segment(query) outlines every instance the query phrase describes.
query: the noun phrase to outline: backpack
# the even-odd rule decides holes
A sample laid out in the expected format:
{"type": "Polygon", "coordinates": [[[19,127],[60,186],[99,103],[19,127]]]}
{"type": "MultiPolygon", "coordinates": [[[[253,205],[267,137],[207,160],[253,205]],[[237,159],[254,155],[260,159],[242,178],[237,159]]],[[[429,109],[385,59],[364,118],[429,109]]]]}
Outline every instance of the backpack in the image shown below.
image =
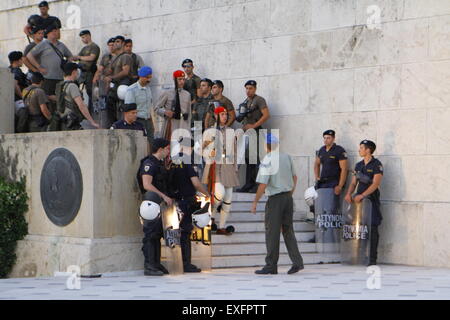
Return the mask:
{"type": "Polygon", "coordinates": [[[133,64],[131,69],[131,73],[136,76],[138,75],[139,68],[139,64],[138,57],[135,53],[132,53],[131,56],[133,64]]]}
{"type": "Polygon", "coordinates": [[[29,111],[29,102],[28,98],[34,90],[35,90],[39,87],[33,87],[23,96],[23,100],[24,104],[28,111],[29,111]]]}
{"type": "Polygon", "coordinates": [[[65,114],[66,110],[66,101],[65,99],[67,86],[72,83],[76,83],[73,81],[62,81],[58,83],[57,83],[55,92],[56,96],[56,105],[58,113],[61,115],[65,114]]]}

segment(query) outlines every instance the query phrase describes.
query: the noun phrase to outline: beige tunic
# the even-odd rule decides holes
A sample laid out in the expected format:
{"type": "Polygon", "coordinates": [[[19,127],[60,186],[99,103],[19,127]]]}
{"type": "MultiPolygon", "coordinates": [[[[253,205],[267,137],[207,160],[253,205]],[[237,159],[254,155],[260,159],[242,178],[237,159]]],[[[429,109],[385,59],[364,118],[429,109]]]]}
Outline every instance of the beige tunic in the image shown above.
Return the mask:
{"type": "MultiPolygon", "coordinates": [[[[236,187],[240,185],[238,175],[238,169],[236,156],[237,144],[235,139],[233,149],[234,147],[234,155],[233,164],[226,164],[227,160],[223,157],[222,164],[216,163],[216,174],[215,181],[223,184],[225,188],[236,187]]],[[[202,183],[208,184],[209,180],[209,173],[211,165],[210,164],[206,164],[202,179],[202,183]]],[[[230,127],[222,127],[221,130],[223,137],[223,154],[225,154],[226,144],[227,146],[227,140],[225,132],[230,127]]],[[[213,141],[205,134],[205,141],[213,141]]]]}
{"type": "MultiPolygon", "coordinates": [[[[155,137],[163,137],[169,120],[164,114],[165,111],[174,111],[175,105],[175,89],[169,89],[171,90],[164,91],[155,106],[155,113],[164,119],[159,127],[157,132],[155,132],[155,137]]],[[[177,129],[185,129],[191,132],[191,116],[192,118],[191,109],[191,96],[189,92],[183,89],[178,89],[179,91],[181,112],[182,114],[186,113],[190,114],[187,120],[184,120],[182,116],[180,120],[173,119],[171,120],[172,124],[172,132],[177,129]]]]}

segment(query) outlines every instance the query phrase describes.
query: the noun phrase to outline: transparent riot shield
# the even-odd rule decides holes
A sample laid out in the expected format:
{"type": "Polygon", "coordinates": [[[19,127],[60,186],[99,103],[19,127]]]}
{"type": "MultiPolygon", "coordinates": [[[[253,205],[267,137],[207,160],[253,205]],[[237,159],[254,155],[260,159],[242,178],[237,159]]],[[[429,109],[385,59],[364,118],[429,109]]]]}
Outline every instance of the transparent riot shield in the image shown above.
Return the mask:
{"type": "Polygon", "coordinates": [[[177,207],[174,205],[168,208],[166,205],[162,205],[161,208],[164,236],[164,244],[162,247],[162,253],[161,262],[167,269],[171,275],[176,275],[183,274],[183,263],[181,250],[180,241],[181,234],[179,226],[179,215],[177,211],[177,207]]]}
{"type": "Polygon", "coordinates": [[[202,271],[212,271],[212,247],[211,228],[211,224],[206,227],[201,229],[196,227],[195,226],[191,234],[191,248],[192,256],[191,254],[192,264],[193,264],[202,269],[202,271]]]}
{"type": "Polygon", "coordinates": [[[326,253],[335,254],[340,252],[340,243],[342,224],[342,216],[339,209],[339,196],[335,195],[333,188],[317,189],[318,197],[315,202],[315,210],[316,214],[315,225],[316,226],[315,233],[317,249],[319,253],[326,253]]]}
{"type": "MultiPolygon", "coordinates": [[[[202,271],[212,271],[212,248],[211,225],[211,219],[209,223],[205,228],[199,228],[194,223],[194,228],[191,234],[191,255],[192,263],[202,269],[202,271]]],[[[197,198],[198,204],[198,209],[204,208],[207,203],[205,198],[199,195],[197,198]]],[[[211,205],[208,205],[208,211],[211,216],[211,205]]]]}
{"type": "Polygon", "coordinates": [[[345,202],[343,206],[343,222],[341,246],[341,262],[344,264],[359,265],[368,265],[370,254],[370,240],[372,217],[372,206],[370,200],[364,199],[362,202],[349,204],[345,202]]]}

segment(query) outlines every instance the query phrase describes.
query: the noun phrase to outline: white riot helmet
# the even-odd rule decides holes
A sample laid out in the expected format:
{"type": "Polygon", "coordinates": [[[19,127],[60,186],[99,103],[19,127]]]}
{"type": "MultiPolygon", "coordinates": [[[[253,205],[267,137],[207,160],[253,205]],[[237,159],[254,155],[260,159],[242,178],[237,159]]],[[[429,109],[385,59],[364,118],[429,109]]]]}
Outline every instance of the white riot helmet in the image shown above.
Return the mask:
{"type": "Polygon", "coordinates": [[[318,194],[314,187],[309,187],[305,192],[304,197],[305,195],[305,200],[308,206],[310,207],[314,205],[314,201],[318,198],[318,194]]]}
{"type": "Polygon", "coordinates": [[[201,229],[204,228],[210,224],[211,220],[211,215],[209,214],[209,210],[210,202],[206,203],[204,207],[198,210],[192,214],[192,221],[195,226],[201,229]]]}
{"type": "Polygon", "coordinates": [[[125,100],[126,93],[129,87],[125,85],[120,85],[117,90],[117,95],[120,100],[125,100]]]}
{"type": "Polygon", "coordinates": [[[140,216],[145,220],[151,221],[157,218],[160,214],[160,204],[162,200],[161,199],[156,193],[152,192],[147,192],[144,196],[144,200],[141,205],[140,208],[140,216]]]}

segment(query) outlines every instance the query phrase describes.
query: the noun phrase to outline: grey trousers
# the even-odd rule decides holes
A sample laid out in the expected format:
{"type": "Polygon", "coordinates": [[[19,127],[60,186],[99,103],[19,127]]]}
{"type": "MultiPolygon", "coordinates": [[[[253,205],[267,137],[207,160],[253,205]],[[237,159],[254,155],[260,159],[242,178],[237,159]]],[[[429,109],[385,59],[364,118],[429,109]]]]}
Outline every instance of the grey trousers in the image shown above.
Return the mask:
{"type": "Polygon", "coordinates": [[[303,264],[303,260],[298,248],[297,242],[293,226],[293,199],[291,194],[288,192],[270,196],[266,204],[265,213],[266,246],[267,247],[266,268],[272,269],[276,269],[279,258],[280,236],[280,232],[282,232],[288,253],[293,265],[301,267],[303,264]]]}

